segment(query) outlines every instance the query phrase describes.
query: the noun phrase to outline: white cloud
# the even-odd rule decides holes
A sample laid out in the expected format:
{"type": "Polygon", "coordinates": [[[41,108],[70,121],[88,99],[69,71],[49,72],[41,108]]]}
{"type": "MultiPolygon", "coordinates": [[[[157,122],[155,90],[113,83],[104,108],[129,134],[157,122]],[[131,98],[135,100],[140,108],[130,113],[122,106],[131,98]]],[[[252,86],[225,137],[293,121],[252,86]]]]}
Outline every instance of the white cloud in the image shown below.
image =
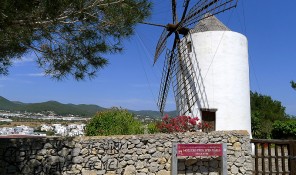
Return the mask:
{"type": "Polygon", "coordinates": [[[34,77],[41,77],[46,76],[45,73],[39,72],[41,73],[30,73],[20,74],[16,74],[17,76],[21,76],[34,77]]]}
{"type": "Polygon", "coordinates": [[[43,73],[31,73],[29,74],[25,74],[25,76],[36,77],[41,77],[46,75],[43,73]]]}
{"type": "Polygon", "coordinates": [[[33,62],[34,60],[33,56],[27,57],[29,56],[25,56],[20,59],[14,59],[13,62],[15,64],[21,64],[29,62],[33,62]]]}

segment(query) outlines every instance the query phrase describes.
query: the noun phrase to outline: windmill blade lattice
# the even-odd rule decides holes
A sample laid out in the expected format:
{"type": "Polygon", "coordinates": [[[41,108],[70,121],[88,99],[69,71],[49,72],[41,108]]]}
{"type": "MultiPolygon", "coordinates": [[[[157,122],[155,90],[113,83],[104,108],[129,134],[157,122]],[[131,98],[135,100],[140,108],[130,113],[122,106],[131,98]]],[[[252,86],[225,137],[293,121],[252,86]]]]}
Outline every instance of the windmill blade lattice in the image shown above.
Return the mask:
{"type": "Polygon", "coordinates": [[[167,38],[169,37],[168,35],[169,33],[165,27],[158,41],[155,54],[154,59],[154,63],[156,62],[160,55],[164,50],[166,48],[167,38]]]}
{"type": "Polygon", "coordinates": [[[180,115],[184,115],[188,112],[194,116],[191,109],[195,106],[207,108],[209,107],[208,102],[207,96],[205,92],[205,89],[201,75],[201,72],[199,68],[198,63],[195,52],[193,51],[190,55],[189,50],[195,50],[189,47],[194,47],[193,45],[187,45],[193,43],[192,38],[190,32],[189,35],[182,40],[179,44],[179,50],[178,54],[180,59],[177,60],[174,66],[175,69],[173,71],[172,82],[175,98],[177,110],[180,112],[180,115]]]}
{"type": "Polygon", "coordinates": [[[196,87],[195,83],[197,78],[193,63],[188,53],[188,48],[187,43],[189,42],[180,42],[178,46],[178,58],[175,64],[174,68],[175,68],[173,76],[172,81],[173,88],[176,102],[176,106],[178,110],[183,115],[188,112],[191,113],[191,110],[193,106],[197,103],[198,99],[199,99],[196,91],[196,87]]]}
{"type": "Polygon", "coordinates": [[[163,114],[166,101],[168,94],[171,81],[174,68],[176,60],[177,60],[177,55],[175,52],[175,50],[171,51],[167,50],[166,55],[165,63],[163,69],[161,83],[161,85],[159,93],[158,100],[157,104],[161,113],[163,114]]]}
{"type": "Polygon", "coordinates": [[[176,8],[177,4],[176,5],[176,0],[172,0],[172,11],[173,19],[173,23],[176,23],[177,21],[177,13],[176,10],[177,12],[176,8]]]}
{"type": "Polygon", "coordinates": [[[181,20],[179,27],[179,28],[184,27],[188,27],[193,24],[194,24],[203,19],[220,13],[230,9],[236,7],[237,3],[238,0],[201,0],[195,4],[190,10],[189,12],[183,20],[181,20]],[[208,14],[210,15],[205,15],[208,14]]]}
{"type": "Polygon", "coordinates": [[[178,111],[182,114],[191,113],[193,107],[195,106],[202,107],[200,106],[206,107],[208,106],[204,87],[202,81],[203,81],[198,66],[198,62],[194,53],[191,57],[188,53],[187,43],[188,37],[191,39],[189,27],[203,19],[212,16],[230,9],[236,7],[238,0],[200,0],[188,11],[190,0],[184,0],[183,5],[184,9],[181,15],[180,21],[178,21],[177,10],[177,0],[172,0],[171,8],[172,10],[172,21],[174,22],[166,25],[150,24],[156,26],[165,27],[158,41],[154,58],[154,63],[156,62],[166,47],[168,38],[174,33],[174,43],[171,50],[166,52],[165,63],[163,70],[158,102],[157,104],[161,113],[163,113],[170,85],[172,83],[178,111]],[[180,35],[184,35],[183,39],[180,39],[180,35]]]}

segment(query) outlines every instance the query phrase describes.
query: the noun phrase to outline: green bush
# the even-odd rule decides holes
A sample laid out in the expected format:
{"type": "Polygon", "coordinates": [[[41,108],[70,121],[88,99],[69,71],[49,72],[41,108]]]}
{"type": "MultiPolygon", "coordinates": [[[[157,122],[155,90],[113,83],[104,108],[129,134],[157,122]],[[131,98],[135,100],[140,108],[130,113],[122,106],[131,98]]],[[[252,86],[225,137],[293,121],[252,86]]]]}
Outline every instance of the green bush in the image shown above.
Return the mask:
{"type": "Polygon", "coordinates": [[[133,115],[126,110],[124,110],[116,108],[112,108],[112,109],[100,112],[99,112],[90,120],[86,126],[86,134],[87,136],[108,135],[123,135],[140,134],[144,133],[144,129],[143,126],[140,121],[136,120],[133,115]]]}
{"type": "Polygon", "coordinates": [[[296,139],[296,120],[289,119],[291,120],[283,121],[275,121],[273,125],[273,127],[272,134],[273,138],[278,139],[296,139]]]}
{"type": "Polygon", "coordinates": [[[12,123],[4,121],[0,121],[0,125],[10,125],[12,123]]]}
{"type": "Polygon", "coordinates": [[[148,127],[148,133],[150,134],[159,133],[160,132],[158,128],[157,127],[158,123],[154,122],[150,122],[152,123],[149,123],[147,127],[148,127]]]}
{"type": "Polygon", "coordinates": [[[53,131],[48,130],[50,131],[46,131],[46,135],[48,136],[52,136],[55,135],[55,132],[53,131]]]}

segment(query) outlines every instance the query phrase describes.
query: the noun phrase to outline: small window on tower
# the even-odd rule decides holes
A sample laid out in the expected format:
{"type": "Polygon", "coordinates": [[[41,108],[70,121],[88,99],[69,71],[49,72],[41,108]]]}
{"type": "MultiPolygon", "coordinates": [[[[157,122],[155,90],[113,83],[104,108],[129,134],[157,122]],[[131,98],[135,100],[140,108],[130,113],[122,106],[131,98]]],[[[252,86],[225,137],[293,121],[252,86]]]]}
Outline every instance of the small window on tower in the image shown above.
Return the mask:
{"type": "Polygon", "coordinates": [[[202,131],[204,132],[208,132],[215,131],[216,129],[216,113],[217,109],[201,109],[202,121],[201,120],[202,124],[202,131]]]}
{"type": "Polygon", "coordinates": [[[188,41],[187,46],[188,53],[191,53],[192,51],[192,44],[193,43],[189,42],[188,41]]]}

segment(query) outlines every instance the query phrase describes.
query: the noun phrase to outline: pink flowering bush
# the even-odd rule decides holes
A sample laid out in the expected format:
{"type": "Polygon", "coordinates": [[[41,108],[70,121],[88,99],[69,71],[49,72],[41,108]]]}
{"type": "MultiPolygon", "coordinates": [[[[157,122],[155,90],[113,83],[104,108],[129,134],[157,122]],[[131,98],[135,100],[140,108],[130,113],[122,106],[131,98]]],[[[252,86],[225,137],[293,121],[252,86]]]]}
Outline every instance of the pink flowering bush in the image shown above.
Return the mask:
{"type": "Polygon", "coordinates": [[[189,116],[178,116],[170,119],[168,115],[165,115],[162,120],[162,122],[158,123],[157,127],[161,133],[162,132],[166,133],[179,132],[194,131],[199,128],[197,128],[197,121],[199,121],[199,119],[197,118],[192,118],[189,116]]]}
{"type": "Polygon", "coordinates": [[[203,132],[207,132],[211,131],[212,127],[213,127],[210,123],[206,122],[201,122],[199,123],[198,124],[198,128],[202,130],[203,132]]]}
{"type": "Polygon", "coordinates": [[[205,132],[209,132],[213,126],[210,123],[206,122],[198,122],[199,120],[199,118],[193,118],[189,116],[179,116],[172,118],[171,118],[167,115],[165,115],[162,119],[162,121],[156,125],[156,127],[159,131],[164,133],[181,132],[194,131],[201,130],[205,132]]]}

